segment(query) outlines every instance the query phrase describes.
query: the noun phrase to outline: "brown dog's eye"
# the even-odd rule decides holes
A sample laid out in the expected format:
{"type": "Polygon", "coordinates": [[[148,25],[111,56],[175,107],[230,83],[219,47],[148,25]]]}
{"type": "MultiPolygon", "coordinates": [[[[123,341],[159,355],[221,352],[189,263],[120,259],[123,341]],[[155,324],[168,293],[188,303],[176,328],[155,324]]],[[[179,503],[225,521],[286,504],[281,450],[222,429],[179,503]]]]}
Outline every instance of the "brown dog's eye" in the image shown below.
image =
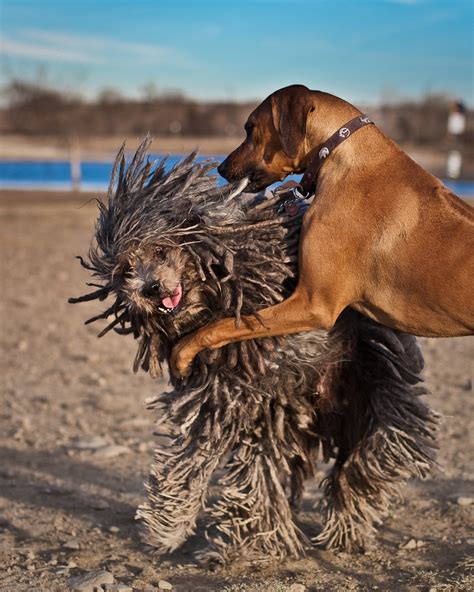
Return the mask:
{"type": "Polygon", "coordinates": [[[254,124],[250,123],[246,123],[244,127],[245,131],[246,131],[247,135],[250,135],[252,132],[255,126],[254,124]]]}

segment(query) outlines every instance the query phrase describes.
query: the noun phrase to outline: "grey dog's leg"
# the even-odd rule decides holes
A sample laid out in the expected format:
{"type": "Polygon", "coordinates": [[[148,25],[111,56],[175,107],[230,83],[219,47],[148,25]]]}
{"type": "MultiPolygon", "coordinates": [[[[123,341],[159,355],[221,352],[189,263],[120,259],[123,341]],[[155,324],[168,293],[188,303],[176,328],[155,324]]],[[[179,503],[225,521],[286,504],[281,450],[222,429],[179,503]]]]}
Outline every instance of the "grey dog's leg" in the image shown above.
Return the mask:
{"type": "Polygon", "coordinates": [[[210,546],[199,554],[200,560],[222,562],[248,554],[253,557],[264,556],[282,557],[289,554],[297,557],[302,555],[308,543],[307,539],[295,524],[281,474],[281,465],[287,461],[281,458],[277,459],[268,442],[263,438],[254,434],[242,437],[241,441],[233,450],[230,458],[225,467],[225,473],[219,482],[221,494],[219,499],[210,512],[215,520],[208,534],[210,546]]]}
{"type": "Polygon", "coordinates": [[[339,454],[335,464],[326,480],[322,505],[325,524],[323,531],[313,542],[330,547],[350,550],[364,548],[374,533],[374,525],[383,518],[393,497],[399,494],[400,487],[409,477],[425,477],[435,464],[435,432],[439,417],[419,398],[426,391],[416,384],[420,381],[421,359],[414,337],[396,334],[370,321],[366,321],[354,343],[354,360],[347,364],[345,383],[349,385],[349,394],[340,431],[339,454]],[[355,425],[354,417],[365,418],[355,425]]]}
{"type": "Polygon", "coordinates": [[[202,508],[208,492],[210,479],[228,445],[224,441],[212,446],[207,439],[197,439],[186,446],[180,439],[170,446],[157,449],[149,478],[146,487],[149,501],[139,507],[136,516],[142,523],[143,538],[147,544],[154,546],[161,553],[171,552],[181,546],[194,531],[198,515],[202,508]]]}

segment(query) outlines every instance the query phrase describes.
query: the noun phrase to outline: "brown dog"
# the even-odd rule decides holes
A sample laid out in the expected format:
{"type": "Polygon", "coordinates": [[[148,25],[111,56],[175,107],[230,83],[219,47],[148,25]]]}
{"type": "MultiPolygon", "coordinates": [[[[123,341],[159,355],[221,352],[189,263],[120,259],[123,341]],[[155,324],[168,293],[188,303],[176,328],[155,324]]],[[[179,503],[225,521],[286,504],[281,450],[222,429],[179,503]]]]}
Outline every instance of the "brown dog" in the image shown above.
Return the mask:
{"type": "MultiPolygon", "coordinates": [[[[349,306],[385,325],[404,332],[431,337],[474,334],[474,211],[445,187],[438,179],[421,168],[374,125],[366,125],[337,146],[324,162],[315,179],[315,197],[304,218],[300,244],[298,285],[291,297],[279,304],[260,311],[258,317],[244,317],[238,328],[234,319],[226,319],[202,328],[179,342],[173,351],[172,368],[177,375],[186,375],[195,355],[204,348],[216,349],[235,341],[321,329],[331,329],[344,308],[349,306]]],[[[256,192],[292,173],[306,172],[310,177],[315,153],[331,135],[354,118],[363,115],[354,106],[334,96],[295,85],[278,90],[262,102],[250,116],[246,124],[247,138],[219,167],[219,173],[231,182],[248,177],[247,191],[256,192]]]]}

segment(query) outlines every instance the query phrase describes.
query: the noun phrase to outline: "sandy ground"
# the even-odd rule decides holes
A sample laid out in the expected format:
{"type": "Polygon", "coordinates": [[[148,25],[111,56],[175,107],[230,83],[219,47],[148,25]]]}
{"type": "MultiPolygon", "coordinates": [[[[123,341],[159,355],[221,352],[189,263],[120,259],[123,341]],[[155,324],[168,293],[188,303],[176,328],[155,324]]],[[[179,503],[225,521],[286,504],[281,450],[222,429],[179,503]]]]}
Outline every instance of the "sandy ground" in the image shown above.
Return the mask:
{"type": "MultiPolygon", "coordinates": [[[[439,435],[439,472],[427,481],[412,481],[404,488],[404,501],[396,504],[378,534],[375,547],[365,554],[351,555],[312,550],[304,560],[272,563],[242,563],[212,572],[195,564],[192,552],[203,545],[202,528],[179,552],[163,558],[157,557],[139,541],[134,520],[135,507],[144,499],[143,484],[152,458],[152,418],[143,401],[164,386],[144,374],[134,375],[130,369],[134,353],[134,341],[114,334],[97,341],[94,329],[81,323],[98,309],[98,304],[67,305],[67,296],[83,294],[87,275],[72,256],[87,251],[96,211],[86,196],[55,196],[4,192],[0,194],[2,302],[1,325],[1,374],[3,378],[0,406],[0,591],[64,591],[70,577],[102,568],[112,573],[116,581],[141,590],[154,590],[163,579],[179,591],[268,592],[289,592],[297,582],[311,591],[372,590],[411,591],[465,591],[474,589],[474,489],[473,484],[474,400],[472,396],[473,339],[421,340],[427,361],[426,379],[433,392],[428,401],[445,416],[439,435]]],[[[307,498],[301,519],[309,535],[318,531],[318,519],[307,498]]]]}

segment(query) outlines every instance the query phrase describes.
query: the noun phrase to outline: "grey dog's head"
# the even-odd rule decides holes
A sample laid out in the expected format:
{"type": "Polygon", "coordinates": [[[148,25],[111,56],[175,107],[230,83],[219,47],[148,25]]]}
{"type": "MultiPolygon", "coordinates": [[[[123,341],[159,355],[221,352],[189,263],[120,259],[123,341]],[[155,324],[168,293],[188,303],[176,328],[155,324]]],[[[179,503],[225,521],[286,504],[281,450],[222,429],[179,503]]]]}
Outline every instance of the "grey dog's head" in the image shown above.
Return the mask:
{"type": "Polygon", "coordinates": [[[168,334],[179,333],[186,327],[193,324],[193,317],[206,308],[207,304],[195,264],[187,251],[177,245],[162,244],[148,242],[129,249],[122,258],[114,275],[115,291],[132,316],[147,318],[152,317],[159,319],[160,325],[168,334]]]}
{"type": "Polygon", "coordinates": [[[146,245],[128,253],[126,264],[124,270],[121,290],[122,294],[128,301],[130,307],[143,314],[166,314],[177,312],[183,303],[182,275],[185,265],[185,258],[180,250],[151,245],[146,245]]]}
{"type": "MultiPolygon", "coordinates": [[[[69,302],[108,301],[109,307],[87,321],[107,320],[108,324],[100,331],[99,337],[112,330],[122,335],[131,334],[139,341],[134,369],[143,368],[158,376],[162,361],[167,359],[174,344],[179,338],[212,321],[234,315],[238,323],[241,315],[251,314],[259,308],[273,304],[282,297],[293,269],[284,237],[288,230],[274,210],[278,207],[271,201],[270,212],[255,200],[255,207],[240,198],[241,185],[219,187],[209,172],[216,163],[197,163],[193,154],[166,171],[164,160],[154,167],[147,161],[149,138],[141,144],[130,165],[126,168],[123,150],[119,152],[112,176],[107,201],[100,202],[94,240],[87,259],[80,258],[82,264],[94,277],[94,291],[77,298],[71,298],[69,302]],[[264,274],[269,267],[276,266],[270,281],[264,274]]],[[[299,217],[295,216],[290,224],[299,227],[299,217]]],[[[298,245],[295,237],[293,247],[298,245]]]]}

